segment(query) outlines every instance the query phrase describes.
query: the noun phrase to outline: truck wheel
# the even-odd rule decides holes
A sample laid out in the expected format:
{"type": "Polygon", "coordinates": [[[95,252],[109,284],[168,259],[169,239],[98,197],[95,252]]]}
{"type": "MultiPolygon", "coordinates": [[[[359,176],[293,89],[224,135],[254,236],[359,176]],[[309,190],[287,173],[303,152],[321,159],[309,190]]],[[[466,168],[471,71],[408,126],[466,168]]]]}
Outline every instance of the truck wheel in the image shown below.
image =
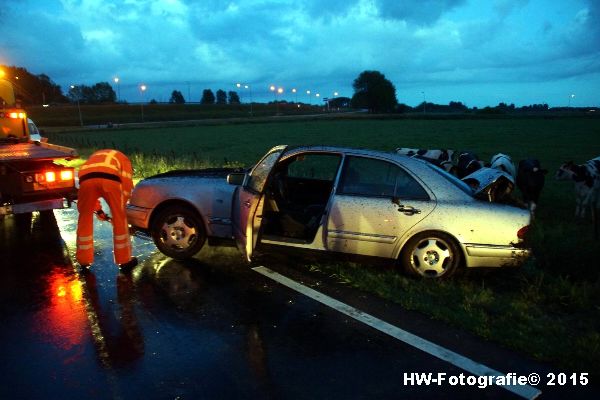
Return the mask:
{"type": "Polygon", "coordinates": [[[158,249],[164,254],[175,259],[185,259],[190,258],[200,251],[206,239],[206,233],[200,217],[194,212],[185,206],[175,205],[160,211],[154,220],[151,228],[151,232],[153,240],[158,249]]]}
{"type": "Polygon", "coordinates": [[[454,239],[445,233],[439,232],[423,232],[414,236],[405,244],[400,257],[400,261],[405,271],[411,275],[423,278],[447,278],[454,274],[458,268],[461,262],[461,252],[454,239]]]}

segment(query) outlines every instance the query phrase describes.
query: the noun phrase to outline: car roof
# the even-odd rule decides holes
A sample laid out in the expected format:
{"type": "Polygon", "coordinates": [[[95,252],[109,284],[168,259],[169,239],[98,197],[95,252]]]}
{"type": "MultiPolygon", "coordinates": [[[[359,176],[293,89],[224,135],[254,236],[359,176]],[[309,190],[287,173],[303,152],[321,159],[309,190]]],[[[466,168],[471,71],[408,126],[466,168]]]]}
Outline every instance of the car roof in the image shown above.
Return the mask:
{"type": "Polygon", "coordinates": [[[407,160],[412,160],[420,162],[420,160],[412,158],[389,151],[382,151],[369,149],[333,146],[311,145],[303,145],[301,146],[288,146],[285,151],[285,157],[305,152],[338,152],[348,154],[383,158],[405,162],[407,160]]]}

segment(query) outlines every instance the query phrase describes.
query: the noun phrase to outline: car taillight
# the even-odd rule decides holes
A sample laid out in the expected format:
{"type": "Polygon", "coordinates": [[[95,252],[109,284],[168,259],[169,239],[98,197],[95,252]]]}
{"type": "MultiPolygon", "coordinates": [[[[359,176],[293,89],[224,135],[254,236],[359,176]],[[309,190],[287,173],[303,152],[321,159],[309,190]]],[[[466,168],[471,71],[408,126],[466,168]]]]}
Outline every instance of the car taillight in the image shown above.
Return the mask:
{"type": "Polygon", "coordinates": [[[524,226],[518,230],[517,235],[518,238],[520,239],[524,239],[529,229],[529,225],[525,226],[524,226]]]}

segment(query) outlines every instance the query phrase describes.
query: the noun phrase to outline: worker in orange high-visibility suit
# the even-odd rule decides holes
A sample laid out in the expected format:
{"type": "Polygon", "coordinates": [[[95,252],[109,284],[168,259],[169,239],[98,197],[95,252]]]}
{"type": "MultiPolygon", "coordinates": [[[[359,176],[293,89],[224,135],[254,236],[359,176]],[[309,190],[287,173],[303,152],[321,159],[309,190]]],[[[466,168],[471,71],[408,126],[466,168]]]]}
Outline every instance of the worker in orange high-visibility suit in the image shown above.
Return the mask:
{"type": "Polygon", "coordinates": [[[121,270],[129,270],[137,264],[137,259],[131,256],[131,243],[125,209],[126,204],[130,197],[133,188],[132,175],[133,171],[129,159],[122,153],[116,150],[105,149],[94,152],[79,170],[79,181],[78,208],[79,214],[77,230],[77,244],[76,257],[83,271],[88,270],[94,260],[93,235],[93,215],[96,214],[99,220],[108,220],[108,216],[103,211],[99,200],[101,196],[108,204],[112,213],[114,258],[121,270]]]}

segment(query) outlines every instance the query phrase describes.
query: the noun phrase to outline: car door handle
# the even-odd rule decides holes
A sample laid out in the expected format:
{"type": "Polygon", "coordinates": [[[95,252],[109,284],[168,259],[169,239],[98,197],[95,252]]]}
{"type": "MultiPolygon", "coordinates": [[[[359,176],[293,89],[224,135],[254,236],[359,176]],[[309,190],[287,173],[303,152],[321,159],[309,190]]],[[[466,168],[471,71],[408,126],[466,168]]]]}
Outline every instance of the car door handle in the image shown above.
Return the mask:
{"type": "Polygon", "coordinates": [[[251,206],[251,202],[248,200],[247,200],[243,202],[243,205],[248,208],[252,207],[251,206]]]}
{"type": "Polygon", "coordinates": [[[420,214],[421,212],[421,210],[417,209],[412,206],[399,205],[398,211],[404,213],[405,215],[409,215],[420,214]]]}

